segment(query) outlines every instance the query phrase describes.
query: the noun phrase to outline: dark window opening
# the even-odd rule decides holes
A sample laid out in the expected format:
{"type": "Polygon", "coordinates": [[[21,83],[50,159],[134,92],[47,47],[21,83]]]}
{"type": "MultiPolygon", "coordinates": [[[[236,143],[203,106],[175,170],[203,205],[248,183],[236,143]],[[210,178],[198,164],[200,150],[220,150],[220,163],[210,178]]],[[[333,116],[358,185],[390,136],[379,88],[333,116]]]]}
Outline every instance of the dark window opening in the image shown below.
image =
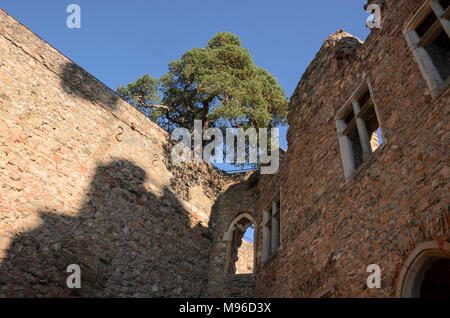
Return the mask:
{"type": "Polygon", "coordinates": [[[425,47],[429,55],[440,75],[442,80],[445,81],[450,75],[450,40],[446,32],[441,28],[440,32],[439,32],[434,40],[429,45],[425,47]]]}
{"type": "Polygon", "coordinates": [[[360,107],[364,107],[365,104],[369,101],[370,97],[370,92],[371,91],[367,90],[365,92],[358,101],[358,102],[360,106],[360,107]]]}
{"type": "Polygon", "coordinates": [[[441,6],[442,6],[444,10],[448,8],[450,5],[450,0],[440,0],[439,2],[441,6]]]}
{"type": "Polygon", "coordinates": [[[353,109],[350,109],[348,114],[347,115],[344,120],[347,125],[353,120],[355,116],[354,113],[353,109]]]}
{"type": "Polygon", "coordinates": [[[420,298],[450,298],[450,259],[441,259],[434,262],[431,266],[426,272],[423,279],[422,284],[420,291],[420,298]]]}
{"type": "Polygon", "coordinates": [[[437,18],[435,14],[431,11],[427,16],[417,28],[416,31],[420,38],[421,36],[421,39],[432,26],[437,20],[437,18]]]}

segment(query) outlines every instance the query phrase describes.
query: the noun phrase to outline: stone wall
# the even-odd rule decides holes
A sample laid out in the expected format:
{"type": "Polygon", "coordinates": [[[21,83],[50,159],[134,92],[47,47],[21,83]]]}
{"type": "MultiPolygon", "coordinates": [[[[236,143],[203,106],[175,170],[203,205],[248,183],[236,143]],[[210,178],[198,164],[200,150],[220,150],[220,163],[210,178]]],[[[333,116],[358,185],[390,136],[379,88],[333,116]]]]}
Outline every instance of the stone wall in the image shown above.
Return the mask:
{"type": "Polygon", "coordinates": [[[168,157],[170,146],[167,133],[149,120],[86,72],[0,9],[0,278],[0,296],[54,297],[67,296],[167,296],[174,297],[205,296],[208,279],[209,259],[214,233],[211,223],[216,217],[212,207],[218,196],[237,180],[218,171],[208,164],[173,166],[168,157]],[[81,268],[82,289],[70,290],[66,286],[68,264],[78,264],[81,268]]]}
{"type": "Polygon", "coordinates": [[[177,297],[214,296],[218,297],[253,296],[253,281],[256,276],[255,297],[296,297],[326,295],[330,297],[386,297],[394,295],[402,265],[415,246],[427,240],[449,241],[448,182],[450,174],[448,154],[449,123],[448,119],[449,91],[448,86],[434,99],[402,34],[403,26],[422,2],[418,0],[376,0],[383,5],[383,29],[373,31],[365,43],[341,30],[328,38],[304,74],[291,99],[288,136],[289,149],[276,175],[248,173],[231,176],[223,174],[207,164],[173,166],[168,156],[171,148],[167,134],[94,78],[5,13],[0,13],[0,296],[101,296],[166,296],[177,297]],[[364,80],[369,81],[381,123],[384,144],[347,181],[344,176],[335,122],[336,113],[364,80]],[[224,275],[227,253],[226,234],[231,224],[244,213],[255,219],[256,275],[224,275]],[[281,239],[279,252],[265,264],[261,263],[262,239],[262,209],[279,193],[281,200],[281,239]],[[82,271],[82,289],[70,290],[66,286],[68,264],[79,264],[82,271]],[[382,289],[368,289],[366,267],[378,263],[382,270],[382,289]]]}
{"type": "Polygon", "coordinates": [[[448,182],[450,174],[448,153],[449,123],[449,90],[448,85],[437,97],[433,98],[416,61],[402,33],[403,26],[424,1],[418,0],[383,1],[382,29],[372,31],[364,44],[342,30],[329,37],[303,75],[291,99],[288,118],[289,126],[287,137],[289,148],[286,158],[276,175],[262,177],[258,185],[256,212],[256,282],[255,297],[308,297],[322,294],[331,297],[394,297],[401,269],[407,257],[420,242],[433,240],[449,242],[448,182]],[[379,113],[384,144],[346,181],[344,174],[335,121],[337,112],[367,78],[373,90],[372,97],[379,113]],[[281,244],[278,253],[264,265],[261,260],[262,238],[262,210],[277,191],[281,191],[281,244]],[[382,272],[382,289],[368,289],[366,283],[369,274],[365,271],[370,264],[379,264],[382,272]],[[347,37],[346,44],[355,43],[354,49],[335,47],[347,37]]]}
{"type": "Polygon", "coordinates": [[[247,241],[243,240],[240,247],[239,247],[237,255],[236,270],[236,274],[246,274],[253,273],[254,252],[253,245],[253,244],[247,241]]]}
{"type": "Polygon", "coordinates": [[[255,278],[253,274],[247,274],[233,275],[229,274],[224,276],[224,291],[223,293],[225,298],[254,298],[254,292],[255,278]]]}

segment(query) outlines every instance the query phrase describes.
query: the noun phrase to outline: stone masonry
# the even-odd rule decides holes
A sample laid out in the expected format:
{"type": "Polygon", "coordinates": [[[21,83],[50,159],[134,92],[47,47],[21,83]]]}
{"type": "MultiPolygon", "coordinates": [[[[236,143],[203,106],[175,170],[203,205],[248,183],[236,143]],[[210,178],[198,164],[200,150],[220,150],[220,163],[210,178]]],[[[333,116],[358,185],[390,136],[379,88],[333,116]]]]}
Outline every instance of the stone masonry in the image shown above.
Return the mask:
{"type": "Polygon", "coordinates": [[[237,255],[236,268],[236,274],[246,274],[253,273],[254,252],[253,248],[253,244],[244,240],[243,240],[240,247],[239,247],[237,255]]]}
{"type": "MultiPolygon", "coordinates": [[[[450,136],[448,79],[438,92],[432,92],[403,34],[404,26],[422,4],[423,0],[369,0],[382,8],[382,29],[373,29],[365,43],[341,29],[328,37],[303,75],[290,101],[287,138],[289,147],[276,174],[266,176],[253,171],[229,176],[207,163],[175,165],[170,161],[171,141],[167,133],[97,80],[6,13],[0,9],[0,297],[390,297],[394,297],[418,246],[437,246],[450,254],[448,180],[450,176],[448,142],[450,136]],[[336,121],[340,110],[361,85],[368,85],[379,123],[383,143],[361,163],[350,177],[345,178],[336,121]],[[262,262],[263,211],[275,198],[279,199],[280,248],[262,262]],[[68,289],[66,267],[78,263],[82,272],[82,289],[68,289]],[[366,282],[369,264],[379,264],[382,272],[382,288],[368,289],[366,282]],[[255,243],[251,246],[242,240],[243,232],[251,223],[255,228],[255,243]]],[[[378,138],[371,129],[370,146],[375,150],[378,138]]],[[[365,151],[361,146],[353,152],[362,158],[365,151]]]]}
{"type": "Polygon", "coordinates": [[[102,84],[0,9],[0,281],[0,296],[36,297],[91,296],[146,296],[196,297],[205,295],[208,279],[209,260],[213,237],[212,220],[216,218],[212,209],[215,202],[230,186],[239,181],[240,176],[225,175],[208,164],[172,166],[169,156],[171,147],[168,134],[102,84]],[[66,269],[69,264],[80,264],[82,275],[82,289],[72,291],[66,287],[66,269]]]}
{"type": "Polygon", "coordinates": [[[287,137],[289,148],[286,159],[275,176],[262,176],[257,192],[255,249],[256,253],[256,296],[268,297],[395,297],[402,266],[415,247],[426,241],[450,242],[448,182],[450,174],[448,144],[450,135],[449,112],[450,87],[445,86],[437,97],[432,96],[417,63],[402,33],[403,26],[424,1],[418,0],[400,0],[396,1],[382,1],[382,29],[374,29],[364,43],[341,29],[327,39],[303,75],[291,98],[288,118],[289,126],[287,137]],[[368,81],[373,90],[372,97],[379,113],[383,143],[356,171],[347,181],[344,174],[335,120],[336,114],[363,81],[368,81]],[[262,247],[262,210],[277,191],[281,198],[281,245],[276,255],[263,265],[260,251],[262,247]],[[367,289],[366,280],[370,274],[365,271],[370,264],[379,264],[383,280],[380,289],[367,289]]]}

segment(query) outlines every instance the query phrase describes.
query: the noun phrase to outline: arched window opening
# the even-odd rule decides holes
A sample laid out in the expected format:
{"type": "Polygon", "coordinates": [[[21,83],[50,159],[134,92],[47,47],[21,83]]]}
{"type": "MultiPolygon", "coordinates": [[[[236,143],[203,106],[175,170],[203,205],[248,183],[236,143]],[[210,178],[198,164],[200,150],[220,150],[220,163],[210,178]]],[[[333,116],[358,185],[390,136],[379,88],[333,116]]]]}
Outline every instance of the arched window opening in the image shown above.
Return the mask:
{"type": "Polygon", "coordinates": [[[254,234],[254,221],[252,216],[246,213],[244,213],[234,219],[225,235],[227,242],[227,251],[225,268],[224,269],[226,274],[249,274],[253,273],[254,261],[254,248],[253,244],[254,234]]]}

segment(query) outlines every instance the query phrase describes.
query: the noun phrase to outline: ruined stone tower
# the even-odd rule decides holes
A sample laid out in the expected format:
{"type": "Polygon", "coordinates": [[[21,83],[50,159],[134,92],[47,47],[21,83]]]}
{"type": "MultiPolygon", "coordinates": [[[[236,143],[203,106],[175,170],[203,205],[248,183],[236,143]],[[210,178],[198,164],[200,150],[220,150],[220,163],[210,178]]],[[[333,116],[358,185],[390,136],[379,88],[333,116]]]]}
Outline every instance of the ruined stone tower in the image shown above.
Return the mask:
{"type": "Polygon", "coordinates": [[[290,101],[287,155],[277,175],[262,177],[258,185],[256,212],[256,294],[260,296],[303,297],[411,297],[441,295],[449,296],[450,242],[448,200],[449,163],[448,159],[450,52],[448,14],[448,1],[403,0],[399,1],[369,1],[379,5],[382,13],[382,29],[373,29],[364,43],[341,29],[327,39],[303,75],[290,101]],[[381,288],[368,288],[366,281],[370,274],[366,271],[372,263],[381,269],[381,288]],[[273,238],[274,220],[280,237],[273,238]]]}

